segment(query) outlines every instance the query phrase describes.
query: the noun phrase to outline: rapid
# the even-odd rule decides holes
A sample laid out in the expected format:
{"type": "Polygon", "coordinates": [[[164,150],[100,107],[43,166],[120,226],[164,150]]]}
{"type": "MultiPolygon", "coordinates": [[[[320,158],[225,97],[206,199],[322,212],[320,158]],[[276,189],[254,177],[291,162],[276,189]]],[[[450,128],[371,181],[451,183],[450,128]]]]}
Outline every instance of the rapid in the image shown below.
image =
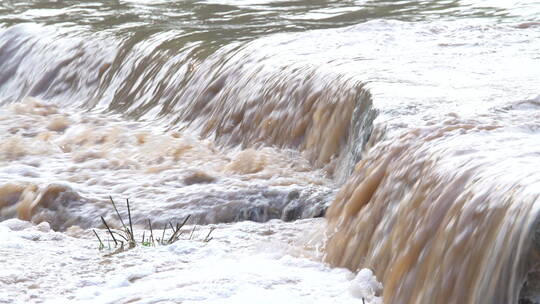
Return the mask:
{"type": "MultiPolygon", "coordinates": [[[[133,259],[164,259],[144,276],[150,284],[159,284],[159,268],[174,277],[174,261],[186,252],[182,275],[195,275],[206,260],[229,261],[221,271],[238,274],[237,281],[226,281],[227,290],[217,294],[195,287],[198,296],[172,297],[162,302],[250,302],[241,292],[259,288],[285,291],[282,301],[351,303],[362,298],[374,303],[540,303],[540,174],[536,165],[540,159],[540,1],[464,1],[167,1],[72,1],[57,2],[41,1],[8,1],[0,4],[0,225],[3,241],[0,251],[8,261],[30,263],[33,252],[52,252],[57,245],[27,243],[32,241],[61,242],[90,253],[91,228],[103,228],[100,216],[119,226],[110,208],[109,196],[132,200],[133,222],[144,230],[148,219],[160,227],[175,219],[191,216],[190,225],[218,227],[215,244],[208,247],[184,244],[158,250],[159,254],[136,251],[128,254],[133,259]],[[297,272],[297,277],[277,278],[263,266],[272,265],[284,273],[297,272]],[[254,278],[249,262],[275,285],[254,278]],[[259,250],[267,237],[280,244],[259,250]],[[328,286],[317,291],[326,278],[328,286]]],[[[130,280],[114,300],[66,290],[42,294],[56,284],[45,281],[38,284],[38,299],[79,301],[126,301],[144,285],[130,280]]],[[[81,261],[77,255],[65,269],[91,268],[102,259],[98,256],[81,261]]],[[[10,303],[20,281],[0,275],[0,283],[8,292],[6,303],[10,303]]],[[[217,289],[222,283],[202,279],[174,287],[207,284],[217,289]]],[[[119,287],[99,280],[85,287],[105,286],[112,292],[119,287]]],[[[53,253],[41,257],[55,265],[53,253]]],[[[30,294],[23,301],[41,302],[30,294]]],[[[134,301],[153,301],[139,294],[134,301]]],[[[25,270],[9,268],[15,274],[25,270]]]]}

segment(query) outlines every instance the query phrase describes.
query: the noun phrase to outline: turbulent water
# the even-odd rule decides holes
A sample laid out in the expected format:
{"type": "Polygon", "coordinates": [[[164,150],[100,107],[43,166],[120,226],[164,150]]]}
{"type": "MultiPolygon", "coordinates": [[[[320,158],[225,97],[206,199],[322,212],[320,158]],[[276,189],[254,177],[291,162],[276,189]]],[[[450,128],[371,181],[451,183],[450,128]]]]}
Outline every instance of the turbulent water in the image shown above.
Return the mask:
{"type": "Polygon", "coordinates": [[[144,224],[149,217],[157,226],[190,214],[197,224],[299,219],[326,216],[324,260],[332,265],[357,270],[369,267],[383,284],[383,303],[515,303],[540,299],[538,222],[540,174],[535,166],[540,159],[540,1],[258,1],[192,1],[134,1],[4,1],[0,6],[0,221],[16,217],[37,223],[47,221],[54,230],[65,230],[72,226],[100,227],[102,215],[114,223],[107,197],[131,198],[135,224],[144,224]]]}

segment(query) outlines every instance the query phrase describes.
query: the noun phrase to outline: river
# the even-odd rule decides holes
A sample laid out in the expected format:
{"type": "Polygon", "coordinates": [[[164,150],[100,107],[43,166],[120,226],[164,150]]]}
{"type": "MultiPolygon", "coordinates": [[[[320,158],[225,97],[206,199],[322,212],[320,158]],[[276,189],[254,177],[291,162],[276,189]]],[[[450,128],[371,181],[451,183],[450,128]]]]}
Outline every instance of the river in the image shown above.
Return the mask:
{"type": "Polygon", "coordinates": [[[95,228],[104,228],[100,215],[119,228],[108,197],[132,200],[132,222],[143,230],[149,218],[158,228],[190,215],[190,225],[217,225],[224,231],[234,231],[235,238],[223,242],[241,242],[245,220],[270,225],[277,235],[302,234],[293,227],[297,221],[303,233],[297,248],[318,240],[316,252],[304,253],[327,272],[345,268],[350,272],[347,280],[371,270],[383,288],[373,294],[373,303],[497,303],[540,302],[539,242],[540,145],[540,1],[317,1],[219,0],[197,1],[144,0],[95,1],[4,1],[0,6],[0,220],[14,229],[14,217],[37,225],[45,221],[55,233],[83,240],[95,228]]]}

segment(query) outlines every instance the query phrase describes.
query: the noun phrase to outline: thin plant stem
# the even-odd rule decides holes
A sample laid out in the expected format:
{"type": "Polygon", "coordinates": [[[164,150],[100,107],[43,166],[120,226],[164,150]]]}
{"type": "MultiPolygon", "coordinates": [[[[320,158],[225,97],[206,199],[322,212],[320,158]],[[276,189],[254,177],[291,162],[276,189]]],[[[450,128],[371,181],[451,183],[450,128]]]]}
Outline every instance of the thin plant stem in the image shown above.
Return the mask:
{"type": "Polygon", "coordinates": [[[115,241],[115,246],[119,244],[118,243],[112,232],[110,228],[104,219],[102,215],[101,218],[101,219],[103,223],[106,227],[108,231],[113,239],[114,243],[115,241]]]}

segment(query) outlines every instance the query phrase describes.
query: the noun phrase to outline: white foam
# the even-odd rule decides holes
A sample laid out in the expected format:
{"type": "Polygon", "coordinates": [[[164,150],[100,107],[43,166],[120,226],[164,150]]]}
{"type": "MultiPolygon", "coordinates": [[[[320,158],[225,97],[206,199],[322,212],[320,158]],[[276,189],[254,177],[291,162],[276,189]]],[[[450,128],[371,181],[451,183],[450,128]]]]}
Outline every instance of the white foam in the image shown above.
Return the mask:
{"type": "Polygon", "coordinates": [[[351,282],[349,287],[349,291],[353,297],[361,299],[365,299],[372,303],[379,303],[379,300],[376,295],[380,293],[383,287],[381,283],[377,281],[373,273],[370,269],[361,269],[356,276],[351,282]]]}
{"type": "MultiPolygon", "coordinates": [[[[0,300],[6,299],[13,303],[127,303],[243,303],[358,303],[357,294],[352,295],[348,292],[353,284],[370,291],[361,294],[370,303],[380,303],[375,294],[381,288],[370,271],[362,270],[356,277],[350,271],[339,268],[333,269],[323,263],[306,258],[310,253],[300,248],[305,241],[305,231],[319,228],[325,223],[321,218],[290,223],[275,221],[263,224],[248,222],[216,225],[213,234],[214,239],[207,243],[201,241],[208,232],[208,227],[201,227],[191,240],[183,239],[171,245],[155,247],[140,247],[108,257],[97,249],[98,242],[94,239],[92,230],[71,229],[60,237],[45,224],[30,227],[20,220],[9,220],[0,223],[0,244],[2,268],[0,272],[0,300]],[[3,246],[7,243],[18,243],[18,247],[3,246]]],[[[106,232],[98,231],[104,238],[106,232]]]]}

